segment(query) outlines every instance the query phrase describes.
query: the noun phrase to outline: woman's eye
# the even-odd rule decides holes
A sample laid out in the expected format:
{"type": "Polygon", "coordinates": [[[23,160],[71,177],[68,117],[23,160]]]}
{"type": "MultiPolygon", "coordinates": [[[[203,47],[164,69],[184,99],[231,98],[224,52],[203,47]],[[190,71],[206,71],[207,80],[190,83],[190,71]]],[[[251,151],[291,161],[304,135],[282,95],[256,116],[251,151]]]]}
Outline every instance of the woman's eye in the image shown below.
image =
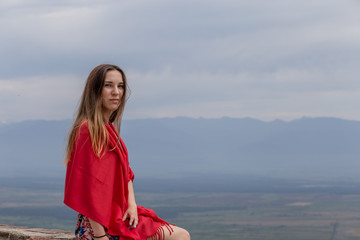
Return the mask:
{"type": "Polygon", "coordinates": [[[124,85],[119,85],[118,88],[124,88],[124,85]]]}

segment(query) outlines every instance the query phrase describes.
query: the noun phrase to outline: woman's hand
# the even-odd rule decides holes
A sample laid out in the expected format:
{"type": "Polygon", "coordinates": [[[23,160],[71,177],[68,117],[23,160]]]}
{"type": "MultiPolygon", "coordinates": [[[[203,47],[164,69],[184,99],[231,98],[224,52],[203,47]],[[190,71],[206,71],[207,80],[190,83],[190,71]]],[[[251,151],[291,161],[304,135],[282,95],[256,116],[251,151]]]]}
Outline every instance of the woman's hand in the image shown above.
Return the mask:
{"type": "Polygon", "coordinates": [[[124,220],[129,219],[129,226],[135,228],[138,224],[138,219],[137,206],[135,205],[130,205],[124,214],[123,219],[121,220],[126,221],[124,220]]]}

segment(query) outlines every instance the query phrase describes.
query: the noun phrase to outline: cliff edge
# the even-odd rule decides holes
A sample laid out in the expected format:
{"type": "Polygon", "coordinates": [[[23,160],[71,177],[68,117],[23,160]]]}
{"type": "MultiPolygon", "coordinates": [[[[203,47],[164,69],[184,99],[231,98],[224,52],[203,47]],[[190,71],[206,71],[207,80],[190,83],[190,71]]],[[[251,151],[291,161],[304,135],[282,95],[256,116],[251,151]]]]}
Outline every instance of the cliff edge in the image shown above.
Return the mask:
{"type": "Polygon", "coordinates": [[[0,240],[19,240],[17,239],[24,240],[49,240],[53,239],[62,240],[66,240],[75,239],[74,232],[60,230],[58,229],[49,229],[33,228],[14,226],[2,224],[0,224],[0,240]]]}

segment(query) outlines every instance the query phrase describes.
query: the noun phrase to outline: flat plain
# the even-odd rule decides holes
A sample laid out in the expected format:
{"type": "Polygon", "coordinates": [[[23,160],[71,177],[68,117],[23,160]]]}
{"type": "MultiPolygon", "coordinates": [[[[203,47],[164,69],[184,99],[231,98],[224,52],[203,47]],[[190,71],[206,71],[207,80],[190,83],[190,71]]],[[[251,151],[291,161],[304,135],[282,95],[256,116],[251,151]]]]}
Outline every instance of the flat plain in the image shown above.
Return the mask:
{"type": "MultiPolygon", "coordinates": [[[[351,240],[360,239],[360,194],[330,190],[324,191],[295,191],[289,192],[278,191],[273,193],[267,191],[249,192],[222,192],[218,191],[210,192],[138,192],[136,196],[138,204],[155,210],[159,216],[174,224],[189,229],[193,240],[205,239],[209,240],[222,239],[233,240],[237,239],[260,240],[351,240]]],[[[76,219],[76,213],[66,207],[62,203],[63,194],[61,188],[30,188],[24,187],[2,186],[0,190],[0,223],[24,226],[73,230],[76,219]]]]}

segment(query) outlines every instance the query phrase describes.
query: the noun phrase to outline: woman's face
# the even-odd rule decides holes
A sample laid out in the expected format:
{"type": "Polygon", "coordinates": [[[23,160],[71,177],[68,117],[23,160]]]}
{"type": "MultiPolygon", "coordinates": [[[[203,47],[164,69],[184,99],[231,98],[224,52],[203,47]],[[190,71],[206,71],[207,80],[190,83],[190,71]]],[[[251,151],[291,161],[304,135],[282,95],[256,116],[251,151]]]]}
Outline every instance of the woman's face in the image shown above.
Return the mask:
{"type": "Polygon", "coordinates": [[[109,119],[111,112],[117,110],[121,102],[121,99],[124,93],[125,84],[124,84],[121,73],[119,71],[115,70],[111,70],[106,73],[104,84],[102,91],[102,102],[103,110],[105,118],[109,119]]]}

